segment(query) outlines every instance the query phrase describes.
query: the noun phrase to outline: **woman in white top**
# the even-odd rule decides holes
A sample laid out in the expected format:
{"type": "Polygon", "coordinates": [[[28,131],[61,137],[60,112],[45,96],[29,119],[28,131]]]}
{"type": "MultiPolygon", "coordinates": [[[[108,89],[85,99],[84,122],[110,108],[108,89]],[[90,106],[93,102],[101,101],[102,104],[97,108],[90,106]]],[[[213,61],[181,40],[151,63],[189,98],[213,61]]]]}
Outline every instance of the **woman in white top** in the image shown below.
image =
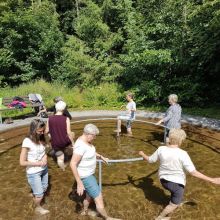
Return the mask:
{"type": "Polygon", "coordinates": [[[41,203],[48,186],[48,173],[47,160],[47,156],[45,152],[45,138],[44,133],[45,127],[45,123],[38,119],[36,119],[31,122],[29,136],[24,139],[22,145],[20,156],[20,166],[26,166],[26,173],[28,182],[32,190],[36,207],[35,211],[40,214],[46,214],[50,211],[45,209],[41,206],[41,203]]]}
{"type": "Polygon", "coordinates": [[[96,179],[94,175],[96,167],[96,158],[100,158],[102,160],[107,163],[108,159],[97,153],[95,148],[92,144],[92,142],[96,137],[99,133],[98,129],[95,125],[91,124],[87,124],[84,128],[83,134],[77,140],[74,145],[74,152],[71,161],[70,165],[74,176],[77,183],[77,192],[79,196],[83,195],[84,191],[86,192],[86,197],[83,202],[84,209],[82,214],[87,215],[88,213],[88,207],[92,199],[94,199],[96,205],[96,209],[103,218],[108,220],[115,219],[108,216],[104,207],[103,199],[102,194],[98,185],[96,179]]]}
{"type": "Polygon", "coordinates": [[[126,96],[126,98],[128,102],[126,106],[126,112],[122,114],[117,117],[117,129],[115,131],[119,136],[119,134],[121,131],[121,123],[122,121],[126,121],[126,126],[128,135],[132,135],[131,126],[131,122],[135,120],[136,104],[133,100],[133,94],[129,93],[126,96]]]}
{"type": "Polygon", "coordinates": [[[148,156],[141,151],[139,153],[142,157],[150,163],[155,163],[158,159],[160,163],[159,172],[159,178],[161,183],[164,188],[171,192],[171,200],[169,204],[165,208],[156,219],[158,220],[165,219],[165,216],[172,212],[179,206],[181,202],[183,197],[184,189],[186,182],[186,177],[184,171],[185,170],[191,174],[191,175],[209,182],[216,184],[220,184],[220,178],[212,178],[205,175],[196,170],[196,169],[187,152],[179,148],[184,140],[185,140],[186,136],[185,132],[181,129],[171,129],[169,133],[169,145],[160,147],[150,156],[148,156]]]}

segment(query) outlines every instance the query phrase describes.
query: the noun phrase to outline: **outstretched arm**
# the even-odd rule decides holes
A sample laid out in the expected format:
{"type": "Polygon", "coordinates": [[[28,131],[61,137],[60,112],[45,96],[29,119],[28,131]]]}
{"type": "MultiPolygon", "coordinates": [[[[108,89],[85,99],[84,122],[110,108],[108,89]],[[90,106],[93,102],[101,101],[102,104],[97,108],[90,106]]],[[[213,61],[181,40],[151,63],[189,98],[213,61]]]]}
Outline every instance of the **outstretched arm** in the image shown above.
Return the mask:
{"type": "Polygon", "coordinates": [[[156,125],[160,125],[161,123],[169,121],[173,116],[173,112],[172,107],[169,107],[168,111],[167,112],[165,117],[164,117],[156,123],[156,125]]]}
{"type": "Polygon", "coordinates": [[[149,156],[144,153],[143,151],[139,151],[139,155],[143,157],[144,160],[148,161],[149,157],[149,156]]]}
{"type": "Polygon", "coordinates": [[[139,155],[143,157],[144,160],[148,161],[148,163],[152,163],[156,162],[159,158],[158,154],[158,150],[157,150],[150,156],[146,155],[143,151],[139,151],[139,155]]]}
{"type": "Polygon", "coordinates": [[[109,159],[109,158],[104,157],[100,154],[96,153],[96,155],[97,159],[101,159],[103,162],[108,163],[109,159]]]}
{"type": "Polygon", "coordinates": [[[156,124],[156,125],[160,125],[163,121],[164,122],[162,118],[161,120],[159,120],[156,124]]]}
{"type": "Polygon", "coordinates": [[[189,173],[191,174],[191,175],[200,179],[204,180],[208,182],[212,182],[211,183],[220,185],[220,178],[212,178],[203,174],[200,172],[196,170],[193,171],[189,173]]]}

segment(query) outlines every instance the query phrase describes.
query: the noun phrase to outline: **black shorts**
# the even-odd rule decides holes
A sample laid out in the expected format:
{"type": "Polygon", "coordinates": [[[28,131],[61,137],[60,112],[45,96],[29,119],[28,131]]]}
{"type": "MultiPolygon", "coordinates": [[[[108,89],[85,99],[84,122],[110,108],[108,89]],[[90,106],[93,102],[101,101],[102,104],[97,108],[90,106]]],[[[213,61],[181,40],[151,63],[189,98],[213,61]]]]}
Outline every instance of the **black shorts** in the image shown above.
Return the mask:
{"type": "Polygon", "coordinates": [[[72,156],[73,152],[73,150],[72,145],[69,145],[63,148],[52,148],[48,154],[53,157],[55,156],[58,157],[62,155],[63,154],[66,156],[70,156],[68,157],[72,156]]]}
{"type": "Polygon", "coordinates": [[[183,198],[184,190],[184,185],[180,184],[165,180],[166,179],[160,179],[160,181],[163,187],[169,191],[170,191],[171,195],[171,201],[172,203],[177,205],[180,204],[183,198]]]}
{"type": "Polygon", "coordinates": [[[69,145],[63,148],[56,148],[54,149],[55,153],[56,158],[57,157],[62,155],[63,154],[68,156],[72,156],[73,152],[73,150],[72,145],[69,145]]]}

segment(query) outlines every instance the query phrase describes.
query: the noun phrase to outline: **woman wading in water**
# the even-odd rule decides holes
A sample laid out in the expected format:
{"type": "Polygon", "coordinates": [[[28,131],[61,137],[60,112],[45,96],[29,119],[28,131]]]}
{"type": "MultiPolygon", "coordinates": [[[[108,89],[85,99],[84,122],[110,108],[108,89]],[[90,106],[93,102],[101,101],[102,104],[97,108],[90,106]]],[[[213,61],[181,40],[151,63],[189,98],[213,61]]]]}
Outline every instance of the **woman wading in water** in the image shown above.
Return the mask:
{"type": "Polygon", "coordinates": [[[163,187],[171,193],[170,203],[168,204],[156,219],[156,220],[169,219],[166,216],[174,211],[181,203],[183,198],[185,183],[186,185],[186,176],[184,170],[190,173],[190,175],[214,184],[220,184],[220,178],[212,178],[207,176],[196,170],[196,169],[187,152],[181,149],[180,148],[181,144],[186,138],[186,133],[181,129],[171,129],[169,133],[169,144],[166,146],[161,146],[150,156],[148,156],[141,151],[139,153],[144,159],[150,163],[153,163],[159,161],[160,164],[159,169],[159,178],[161,183],[163,187]]]}
{"type": "Polygon", "coordinates": [[[91,124],[87,124],[84,128],[83,134],[77,140],[74,145],[74,151],[70,165],[74,176],[77,183],[77,192],[79,196],[83,195],[84,191],[86,192],[86,197],[83,202],[83,210],[81,214],[86,215],[88,214],[88,208],[91,201],[94,200],[98,212],[104,219],[109,220],[120,220],[115,218],[109,217],[104,207],[103,197],[94,175],[96,167],[96,158],[100,159],[107,163],[108,159],[97,153],[95,148],[92,144],[93,141],[99,133],[98,129],[95,125],[91,124]]]}
{"type": "Polygon", "coordinates": [[[34,202],[36,206],[35,212],[41,214],[45,214],[49,213],[49,210],[44,209],[41,205],[43,198],[48,186],[48,173],[47,160],[47,156],[45,152],[45,138],[44,133],[45,127],[45,123],[40,120],[36,119],[31,122],[29,135],[23,140],[22,147],[20,155],[20,166],[26,166],[26,173],[28,182],[32,190],[34,202]]]}

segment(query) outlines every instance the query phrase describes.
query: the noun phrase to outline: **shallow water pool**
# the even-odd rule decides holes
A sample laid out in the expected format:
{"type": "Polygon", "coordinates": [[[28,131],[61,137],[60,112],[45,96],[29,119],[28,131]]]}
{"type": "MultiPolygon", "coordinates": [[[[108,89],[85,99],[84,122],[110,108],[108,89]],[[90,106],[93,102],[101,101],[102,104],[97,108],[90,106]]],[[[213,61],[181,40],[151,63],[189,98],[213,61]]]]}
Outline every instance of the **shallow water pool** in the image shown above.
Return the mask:
{"type": "MultiPolygon", "coordinates": [[[[76,211],[76,203],[70,199],[68,195],[72,190],[72,186],[74,181],[73,176],[69,167],[64,172],[59,169],[51,158],[49,158],[49,175],[50,187],[49,194],[46,198],[46,202],[45,207],[50,210],[50,215],[37,217],[34,213],[33,203],[29,193],[30,189],[27,183],[25,173],[25,169],[19,166],[19,158],[21,143],[28,131],[28,127],[24,127],[9,131],[0,133],[0,180],[1,184],[0,193],[0,219],[5,220],[54,219],[65,220],[82,219],[86,220],[92,218],[80,216],[76,211]]],[[[111,216],[129,220],[145,220],[152,219],[157,216],[169,200],[169,194],[161,186],[157,176],[158,164],[148,164],[142,160],[137,162],[121,163],[108,165],[103,165],[103,194],[107,211],[111,216]]],[[[95,143],[98,152],[112,159],[118,159],[139,157],[137,152],[142,149],[148,154],[153,153],[160,144],[163,139],[163,130],[159,127],[143,123],[134,123],[132,128],[134,136],[128,137],[123,135],[117,138],[113,131],[115,128],[115,121],[94,121],[100,130],[100,135],[96,138],[95,143]]],[[[220,201],[220,186],[213,185],[187,175],[187,184],[184,199],[187,203],[180,208],[172,215],[172,219],[205,219],[209,220],[220,219],[219,207],[220,201]]],[[[189,126],[185,126],[188,138],[182,149],[187,150],[193,161],[197,169],[205,174],[212,176],[220,176],[220,133],[196,127],[189,126]]],[[[72,124],[72,129],[78,138],[81,133],[85,123],[72,124]]]]}

